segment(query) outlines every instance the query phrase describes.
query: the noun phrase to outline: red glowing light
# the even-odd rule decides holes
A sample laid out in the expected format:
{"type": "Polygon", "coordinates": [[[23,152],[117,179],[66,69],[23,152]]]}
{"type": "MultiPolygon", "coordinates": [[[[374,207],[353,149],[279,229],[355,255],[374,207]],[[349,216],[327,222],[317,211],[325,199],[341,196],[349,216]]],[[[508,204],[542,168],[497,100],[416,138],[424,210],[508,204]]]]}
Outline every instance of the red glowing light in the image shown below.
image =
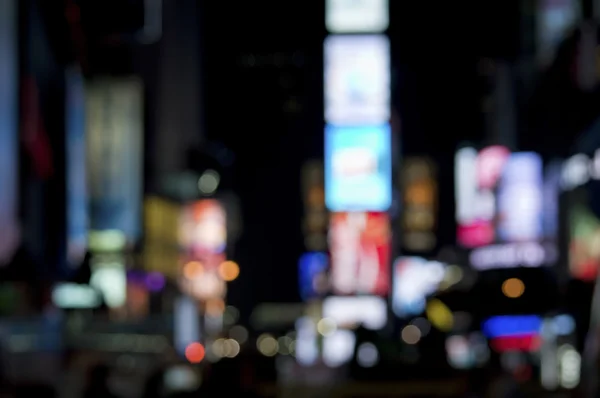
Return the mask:
{"type": "Polygon", "coordinates": [[[195,364],[200,363],[204,359],[205,353],[205,349],[202,344],[195,342],[197,343],[192,343],[187,346],[185,350],[185,356],[188,361],[195,364]]]}
{"type": "Polygon", "coordinates": [[[490,341],[490,344],[493,349],[498,352],[515,351],[525,351],[529,352],[538,350],[541,344],[541,340],[538,334],[533,334],[531,335],[523,335],[507,336],[495,338],[490,341]]]}

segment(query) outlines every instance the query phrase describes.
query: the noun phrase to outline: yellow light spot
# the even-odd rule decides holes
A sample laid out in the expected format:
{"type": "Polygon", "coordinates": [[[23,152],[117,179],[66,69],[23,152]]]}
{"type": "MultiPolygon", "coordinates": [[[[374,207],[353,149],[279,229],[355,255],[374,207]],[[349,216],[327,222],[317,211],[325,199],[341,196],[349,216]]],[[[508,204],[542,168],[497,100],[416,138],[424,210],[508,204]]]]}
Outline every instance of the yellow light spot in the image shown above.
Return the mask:
{"type": "Polygon", "coordinates": [[[505,296],[509,298],[517,298],[523,295],[525,288],[524,283],[520,279],[516,278],[510,278],[505,281],[502,285],[502,291],[505,296]]]}
{"type": "Polygon", "coordinates": [[[426,314],[428,319],[434,327],[442,331],[447,332],[452,330],[454,323],[454,319],[453,315],[451,311],[444,303],[437,299],[432,299],[427,305],[426,310],[426,314]]]}

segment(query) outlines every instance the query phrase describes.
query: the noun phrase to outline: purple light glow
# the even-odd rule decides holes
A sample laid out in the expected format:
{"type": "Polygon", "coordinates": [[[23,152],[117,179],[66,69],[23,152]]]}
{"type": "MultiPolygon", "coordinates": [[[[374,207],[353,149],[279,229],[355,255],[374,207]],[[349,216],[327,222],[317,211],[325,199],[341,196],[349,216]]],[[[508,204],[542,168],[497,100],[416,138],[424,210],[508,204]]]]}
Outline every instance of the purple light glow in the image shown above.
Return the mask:
{"type": "Polygon", "coordinates": [[[164,288],[166,281],[164,275],[158,272],[151,272],[146,275],[145,279],[145,283],[147,287],[149,290],[154,292],[162,290],[164,288]]]}

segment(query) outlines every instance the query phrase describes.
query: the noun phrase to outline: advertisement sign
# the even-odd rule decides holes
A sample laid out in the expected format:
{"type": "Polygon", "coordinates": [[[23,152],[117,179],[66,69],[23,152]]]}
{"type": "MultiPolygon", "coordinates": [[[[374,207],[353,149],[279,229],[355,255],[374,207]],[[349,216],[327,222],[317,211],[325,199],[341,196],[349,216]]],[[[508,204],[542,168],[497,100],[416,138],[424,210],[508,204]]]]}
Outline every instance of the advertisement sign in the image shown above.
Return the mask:
{"type": "Polygon", "coordinates": [[[323,251],[327,250],[328,213],[325,204],[324,166],[323,161],[307,161],[302,168],[302,194],[304,206],[304,210],[303,229],[305,246],[308,251],[323,251]]]}
{"type": "Polygon", "coordinates": [[[380,33],[386,30],[389,25],[389,21],[388,0],[326,0],[326,27],[329,32],[334,33],[380,33]]]}
{"type": "Polygon", "coordinates": [[[327,291],[327,272],[329,260],[327,255],[325,253],[317,252],[310,252],[302,255],[299,261],[299,282],[300,294],[303,300],[307,300],[321,296],[327,291]]]}
{"type": "Polygon", "coordinates": [[[87,102],[86,106],[87,126],[87,145],[90,206],[90,229],[95,230],[118,230],[124,233],[129,241],[134,242],[139,238],[141,226],[142,183],[143,113],[143,96],[141,82],[134,78],[104,78],[95,80],[87,86],[87,102]]]}
{"type": "Polygon", "coordinates": [[[429,159],[421,157],[406,158],[402,166],[402,178],[401,182],[403,201],[403,211],[401,216],[402,244],[403,248],[412,252],[422,252],[431,251],[436,245],[437,203],[437,188],[436,171],[433,162],[429,159]]]}
{"type": "Polygon", "coordinates": [[[0,97],[0,266],[6,264],[10,259],[17,244],[17,220],[18,132],[18,105],[17,36],[16,15],[17,11],[16,2],[12,0],[0,2],[0,85],[3,93],[0,97]]]}
{"type": "Polygon", "coordinates": [[[389,125],[366,127],[343,127],[330,125],[326,127],[325,136],[325,198],[327,208],[331,211],[386,211],[390,208],[392,200],[391,153],[391,133],[389,125]]]}
{"type": "Polygon", "coordinates": [[[361,325],[370,330],[379,330],[385,327],[388,318],[387,303],[383,298],[370,296],[351,297],[329,296],[323,302],[323,317],[332,320],[339,329],[346,328],[352,328],[358,325],[361,325]]]}
{"type": "Polygon", "coordinates": [[[143,263],[146,270],[151,271],[159,272],[175,280],[179,274],[179,269],[178,265],[180,253],[179,242],[179,219],[181,215],[182,208],[179,204],[170,202],[158,197],[147,197],[144,203],[144,238],[143,263]]]}
{"type": "Polygon", "coordinates": [[[456,154],[456,201],[457,237],[459,245],[466,248],[474,249],[470,255],[470,261],[474,267],[481,270],[495,268],[507,268],[519,266],[536,267],[553,262],[556,258],[555,237],[555,230],[543,228],[554,215],[544,213],[557,210],[550,202],[553,198],[545,198],[544,193],[552,193],[557,196],[559,191],[549,184],[556,183],[557,175],[546,175],[553,181],[545,181],[542,158],[534,152],[522,152],[512,153],[507,148],[500,146],[491,146],[478,151],[473,148],[463,148],[456,154]]]}
{"type": "Polygon", "coordinates": [[[386,123],[390,120],[391,77],[390,72],[390,50],[389,39],[383,35],[335,35],[325,38],[324,50],[325,119],[327,123],[341,125],[357,124],[362,125],[386,123]]]}
{"type": "Polygon", "coordinates": [[[86,168],[85,103],[85,90],[83,77],[80,71],[72,69],[66,72],[66,179],[67,195],[67,246],[68,260],[71,265],[79,265],[85,254],[88,238],[88,206],[86,168]]]}
{"type": "Polygon", "coordinates": [[[390,283],[389,268],[391,235],[389,217],[386,213],[334,213],[331,217],[330,231],[331,271],[331,283],[334,293],[343,295],[362,294],[387,295],[389,291],[390,283]]]}
{"type": "Polygon", "coordinates": [[[211,199],[205,199],[186,205],[180,217],[179,232],[179,242],[183,255],[184,263],[181,271],[180,286],[187,293],[199,299],[204,300],[215,298],[221,298],[226,294],[225,274],[230,272],[225,269],[229,265],[233,265],[235,269],[234,279],[240,271],[236,263],[226,261],[225,251],[227,242],[227,228],[226,211],[219,201],[211,199]]]}
{"type": "Polygon", "coordinates": [[[227,226],[226,213],[224,208],[217,200],[205,199],[188,205],[184,208],[180,218],[180,228],[179,232],[180,244],[185,251],[193,253],[197,256],[204,254],[223,253],[225,249],[227,241],[227,226]]]}
{"type": "Polygon", "coordinates": [[[174,345],[177,351],[180,355],[184,355],[186,349],[190,344],[201,341],[200,340],[201,335],[199,313],[197,303],[191,298],[186,296],[182,296],[177,298],[174,305],[174,345]]]}
{"type": "Polygon", "coordinates": [[[420,257],[400,257],[395,262],[393,266],[393,280],[392,309],[397,316],[402,317],[418,315],[424,312],[426,308],[426,298],[437,291],[440,284],[445,278],[446,270],[445,264],[435,261],[429,261],[420,257]]]}
{"type": "Polygon", "coordinates": [[[589,196],[586,188],[582,187],[571,192],[567,193],[567,210],[568,214],[567,218],[569,237],[569,249],[568,253],[569,263],[569,270],[572,277],[581,280],[591,282],[595,281],[600,265],[600,221],[590,208],[589,196]]]}

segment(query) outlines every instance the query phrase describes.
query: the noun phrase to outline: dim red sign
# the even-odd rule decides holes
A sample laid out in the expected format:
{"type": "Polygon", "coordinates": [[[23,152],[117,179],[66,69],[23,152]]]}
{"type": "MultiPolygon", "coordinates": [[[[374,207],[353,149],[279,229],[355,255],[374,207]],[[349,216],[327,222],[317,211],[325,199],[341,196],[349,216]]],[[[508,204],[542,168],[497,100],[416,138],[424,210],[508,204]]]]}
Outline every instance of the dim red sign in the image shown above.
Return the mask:
{"type": "Polygon", "coordinates": [[[343,295],[360,294],[388,295],[390,286],[389,263],[390,259],[390,222],[389,217],[386,213],[370,212],[358,212],[354,213],[332,213],[330,225],[331,275],[331,283],[334,293],[343,295]]]}

